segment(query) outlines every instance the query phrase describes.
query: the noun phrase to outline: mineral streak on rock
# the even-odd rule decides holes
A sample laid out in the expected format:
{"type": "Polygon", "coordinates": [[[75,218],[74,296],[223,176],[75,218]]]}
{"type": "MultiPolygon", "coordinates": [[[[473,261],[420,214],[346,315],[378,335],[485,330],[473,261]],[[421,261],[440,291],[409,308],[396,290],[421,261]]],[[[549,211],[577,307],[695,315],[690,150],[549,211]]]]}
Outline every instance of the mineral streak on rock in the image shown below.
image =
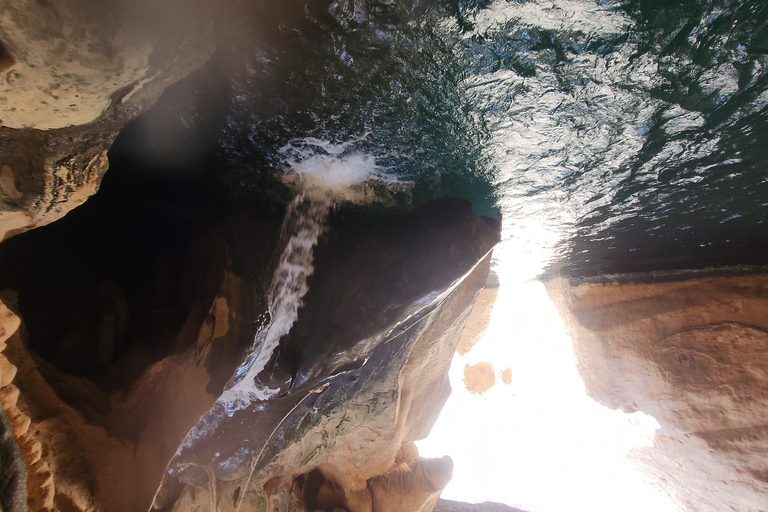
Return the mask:
{"type": "Polygon", "coordinates": [[[635,276],[633,280],[572,285],[564,278],[548,281],[548,291],[563,317],[572,338],[579,368],[589,394],[609,407],[631,412],[639,410],[654,417],[661,425],[652,447],[641,450],[640,457],[657,484],[688,511],[735,510],[746,512],[764,512],[768,487],[766,476],[768,446],[768,275],[701,277],[679,274],[654,282],[653,275],[635,276]]]}

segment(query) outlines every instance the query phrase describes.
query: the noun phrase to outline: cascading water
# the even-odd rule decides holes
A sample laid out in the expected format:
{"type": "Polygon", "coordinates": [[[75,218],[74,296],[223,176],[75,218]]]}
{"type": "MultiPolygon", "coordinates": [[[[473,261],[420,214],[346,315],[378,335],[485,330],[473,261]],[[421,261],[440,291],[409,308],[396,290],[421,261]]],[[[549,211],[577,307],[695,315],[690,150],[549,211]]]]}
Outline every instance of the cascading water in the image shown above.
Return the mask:
{"type": "Polygon", "coordinates": [[[260,384],[258,376],[273,356],[281,338],[287,334],[297,319],[302,299],[307,291],[307,278],[313,274],[313,251],[324,228],[329,211],[335,204],[346,201],[363,202],[372,200],[372,196],[366,192],[366,184],[374,180],[391,185],[399,183],[380,172],[373,157],[349,151],[350,143],[338,144],[308,137],[301,142],[284,147],[281,152],[286,155],[287,170],[283,180],[296,191],[296,195],[287,207],[281,237],[285,244],[268,289],[270,324],[255,337],[252,354],[236,372],[235,383],[220,396],[219,402],[248,405],[253,400],[265,400],[277,394],[280,390],[260,384]]]}
{"type": "Polygon", "coordinates": [[[243,378],[220,396],[219,401],[224,402],[242,401],[249,403],[252,398],[263,400],[275,395],[279,390],[267,387],[258,383],[258,375],[266,366],[278,345],[280,339],[289,332],[297,317],[302,298],[307,290],[307,279],[313,272],[313,250],[325,226],[325,221],[332,204],[330,198],[321,196],[309,199],[303,194],[297,194],[288,206],[283,226],[283,235],[289,235],[273,277],[268,293],[270,322],[263,332],[259,334],[254,342],[256,346],[252,357],[247,362],[247,370],[243,378]]]}

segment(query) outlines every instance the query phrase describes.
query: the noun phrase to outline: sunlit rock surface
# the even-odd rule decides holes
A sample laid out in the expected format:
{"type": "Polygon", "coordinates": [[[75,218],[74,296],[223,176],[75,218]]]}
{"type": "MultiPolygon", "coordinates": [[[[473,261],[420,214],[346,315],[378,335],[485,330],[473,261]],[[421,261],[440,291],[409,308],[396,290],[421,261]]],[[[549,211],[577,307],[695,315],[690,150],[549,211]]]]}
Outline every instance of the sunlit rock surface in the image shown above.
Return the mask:
{"type": "Polygon", "coordinates": [[[480,362],[473,365],[465,364],[464,375],[464,384],[468,391],[475,394],[482,394],[496,384],[496,376],[492,364],[488,362],[480,362]]]}
{"type": "Polygon", "coordinates": [[[742,512],[764,512],[768,488],[768,275],[722,275],[737,273],[737,269],[725,269],[718,275],[698,277],[690,273],[636,276],[632,279],[575,284],[561,278],[548,282],[548,292],[557,305],[571,335],[581,375],[588,393],[603,404],[630,412],[639,410],[656,418],[661,425],[650,448],[642,449],[641,458],[654,483],[669,494],[684,511],[738,510],[742,512]]]}
{"type": "Polygon", "coordinates": [[[33,227],[47,224],[61,217],[95,193],[108,165],[106,153],[118,132],[125,124],[154,103],[165,88],[199,67],[210,57],[214,47],[212,26],[204,4],[180,0],[169,2],[92,2],[85,0],[4,0],[0,5],[0,190],[0,240],[33,227]]]}

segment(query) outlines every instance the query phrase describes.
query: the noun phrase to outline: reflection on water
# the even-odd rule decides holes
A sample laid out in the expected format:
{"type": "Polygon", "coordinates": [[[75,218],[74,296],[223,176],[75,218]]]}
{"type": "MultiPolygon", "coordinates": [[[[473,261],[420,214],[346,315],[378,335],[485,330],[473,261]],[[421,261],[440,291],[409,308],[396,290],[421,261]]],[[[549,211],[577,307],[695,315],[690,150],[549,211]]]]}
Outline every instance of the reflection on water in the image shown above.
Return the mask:
{"type": "Polygon", "coordinates": [[[765,166],[766,148],[759,142],[767,128],[768,5],[757,2],[597,2],[575,1],[496,2],[477,14],[474,30],[463,35],[465,56],[473,62],[473,71],[467,79],[468,93],[491,127],[490,149],[510,243],[537,247],[557,245],[567,271],[575,273],[690,265],[729,261],[729,254],[751,262],[744,251],[764,248],[764,208],[768,199],[768,174],[765,166]]]}
{"type": "Polygon", "coordinates": [[[192,136],[200,137],[200,125],[210,126],[226,178],[244,195],[260,194],[282,160],[280,149],[293,140],[312,138],[338,143],[355,140],[351,150],[369,154],[389,175],[415,182],[413,202],[444,195],[467,196],[483,214],[501,208],[508,229],[507,240],[525,251],[545,250],[538,268],[579,274],[725,263],[762,263],[767,257],[768,229],[762,215],[768,200],[767,146],[761,143],[768,134],[768,8],[766,2],[714,0],[418,0],[411,2],[297,0],[283,3],[261,2],[220,32],[216,58],[197,78],[200,84],[223,81],[214,100],[197,93],[196,107],[177,115],[192,136]],[[218,104],[215,116],[205,109],[218,104]]]}

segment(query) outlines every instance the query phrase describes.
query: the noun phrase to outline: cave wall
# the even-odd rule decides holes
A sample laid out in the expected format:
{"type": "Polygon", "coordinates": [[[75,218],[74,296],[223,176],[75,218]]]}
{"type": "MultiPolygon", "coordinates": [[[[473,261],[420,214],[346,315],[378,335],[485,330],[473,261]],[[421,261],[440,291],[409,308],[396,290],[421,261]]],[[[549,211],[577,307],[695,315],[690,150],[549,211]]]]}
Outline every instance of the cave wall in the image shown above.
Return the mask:
{"type": "MultiPolygon", "coordinates": [[[[294,331],[281,342],[281,347],[262,379],[289,377],[293,383],[279,399],[259,405],[258,414],[236,417],[246,428],[221,431],[208,440],[185,442],[199,421],[208,414],[265,323],[264,283],[273,266],[279,227],[259,210],[235,212],[216,223],[196,227],[177,264],[182,270],[170,285],[188,287],[172,308],[154,309],[156,317],[144,315],[142,300],[151,302],[157,286],[130,287],[132,271],[119,264],[109,268],[115,293],[126,298],[127,322],[125,350],[101,362],[100,372],[77,375],[52,352],[46,355],[43,346],[77,332],[95,333],[91,341],[99,348],[104,325],[113,325],[114,310],[94,308],[94,302],[54,282],[75,283],[92,268],[88,250],[110,262],[133,245],[130,237],[106,250],[99,242],[76,244],[75,257],[52,264],[48,294],[36,287],[34,269],[45,263],[34,257],[48,236],[55,240],[78,231],[100,205],[97,199],[60,222],[10,240],[0,251],[0,264],[19,291],[5,290],[1,298],[14,312],[6,316],[21,326],[8,340],[5,353],[14,383],[1,395],[27,466],[29,510],[108,510],[112,511],[167,510],[209,509],[214,488],[217,510],[261,510],[266,503],[287,510],[322,510],[331,505],[346,511],[430,511],[451,474],[451,459],[421,460],[412,442],[427,435],[450,391],[447,370],[476,296],[487,281],[490,249],[499,237],[496,221],[473,216],[468,202],[452,200],[435,203],[408,215],[364,214],[354,208],[333,213],[329,231],[317,249],[316,270],[294,331]],[[264,464],[244,481],[242,473],[218,475],[214,464],[201,480],[174,481],[174,459],[205,465],[205,457],[250,446],[252,434],[274,431],[284,429],[263,441],[264,464]],[[26,309],[39,323],[55,303],[67,303],[71,315],[57,318],[60,327],[40,332],[19,321],[26,309]],[[173,317],[183,310],[182,322],[164,320],[157,315],[173,317]],[[149,321],[166,327],[146,330],[149,321]],[[33,338],[47,336],[42,346],[33,338]]],[[[152,283],[168,280],[163,261],[147,246],[133,257],[152,283]]]]}
{"type": "Polygon", "coordinates": [[[214,42],[210,3],[179,0],[168,2],[95,2],[87,0],[4,0],[0,6],[0,144],[0,240],[60,218],[95,193],[108,167],[107,152],[118,132],[131,120],[154,103],[166,87],[203,65],[213,52],[214,42]]]}
{"type": "MultiPolygon", "coordinates": [[[[185,441],[214,405],[236,368],[246,358],[256,335],[268,322],[265,293],[277,247],[279,215],[219,202],[213,186],[188,175],[168,179],[155,191],[156,168],[134,157],[142,148],[107,154],[117,136],[131,120],[149,109],[167,87],[201,67],[214,52],[213,18],[222,3],[190,0],[94,2],[89,0],[5,0],[0,7],[0,236],[0,373],[0,395],[5,413],[0,426],[0,505],[4,511],[115,511],[231,509],[334,510],[357,512],[431,511],[453,470],[450,459],[420,459],[413,441],[427,435],[449,393],[447,370],[471,307],[487,276],[490,250],[498,239],[498,223],[472,215],[469,203],[452,200],[407,216],[367,217],[358,210],[339,214],[318,251],[317,271],[294,333],[284,339],[266,378],[285,379],[284,400],[262,405],[265,411],[237,437],[213,445],[248,445],[250,432],[276,418],[288,436],[264,441],[265,455],[243,482],[244,466],[220,479],[220,469],[207,464],[204,483],[176,478],[178,465],[208,452],[205,444],[185,441]],[[111,159],[147,172],[141,177],[118,178],[110,189],[85,203],[100,188],[111,159]],[[316,413],[301,407],[285,416],[284,404],[314,404],[316,413]],[[356,280],[337,285],[350,268],[357,268],[356,280]],[[216,206],[189,214],[202,203],[216,206]],[[402,244],[402,225],[410,233],[402,244]]],[[[157,143],[150,158],[156,158],[168,145],[157,143]]],[[[190,163],[173,161],[174,171],[190,163]]]]}
{"type": "Polygon", "coordinates": [[[700,277],[690,273],[636,276],[631,278],[575,283],[563,278],[551,279],[546,285],[566,324],[588,394],[606,406],[628,412],[641,411],[656,418],[660,425],[651,448],[643,448],[639,455],[652,481],[686,511],[737,510],[745,512],[764,511],[768,489],[768,310],[768,275],[733,275],[740,272],[724,269],[720,274],[700,277]]]}

